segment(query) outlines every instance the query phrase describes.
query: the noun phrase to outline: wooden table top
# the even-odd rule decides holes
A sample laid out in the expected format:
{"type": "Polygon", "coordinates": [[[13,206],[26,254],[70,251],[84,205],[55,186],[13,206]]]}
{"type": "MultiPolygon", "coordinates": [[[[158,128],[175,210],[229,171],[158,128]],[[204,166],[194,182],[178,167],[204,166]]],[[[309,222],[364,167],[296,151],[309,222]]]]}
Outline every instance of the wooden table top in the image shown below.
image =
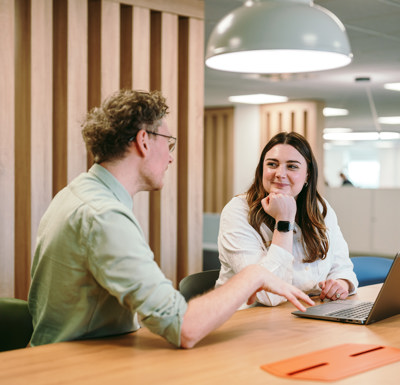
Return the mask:
{"type": "MultiPolygon", "coordinates": [[[[299,318],[290,314],[294,307],[287,303],[274,308],[257,307],[236,312],[230,320],[199,343],[195,348],[187,350],[175,348],[162,338],[151,333],[146,328],[123,336],[101,339],[60,343],[0,353],[0,384],[9,385],[20,384],[26,385],[83,384],[87,385],[116,384],[211,384],[296,384],[323,383],[277,377],[260,369],[261,365],[345,343],[377,344],[400,348],[400,315],[366,326],[299,318]]],[[[391,364],[350,377],[334,383],[360,385],[399,384],[400,362],[391,364]]],[[[379,291],[380,285],[362,287],[355,298],[360,299],[373,300],[379,291]]]]}

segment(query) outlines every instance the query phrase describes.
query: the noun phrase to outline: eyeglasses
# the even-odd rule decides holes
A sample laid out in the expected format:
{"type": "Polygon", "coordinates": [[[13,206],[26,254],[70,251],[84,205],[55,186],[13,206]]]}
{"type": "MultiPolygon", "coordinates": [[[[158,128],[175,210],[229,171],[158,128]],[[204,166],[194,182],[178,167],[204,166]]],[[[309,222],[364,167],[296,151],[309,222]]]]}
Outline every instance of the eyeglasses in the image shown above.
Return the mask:
{"type": "Polygon", "coordinates": [[[176,137],[164,135],[159,133],[148,131],[147,130],[145,131],[149,134],[160,136],[167,138],[168,138],[169,152],[173,152],[174,151],[177,139],[176,137]]]}

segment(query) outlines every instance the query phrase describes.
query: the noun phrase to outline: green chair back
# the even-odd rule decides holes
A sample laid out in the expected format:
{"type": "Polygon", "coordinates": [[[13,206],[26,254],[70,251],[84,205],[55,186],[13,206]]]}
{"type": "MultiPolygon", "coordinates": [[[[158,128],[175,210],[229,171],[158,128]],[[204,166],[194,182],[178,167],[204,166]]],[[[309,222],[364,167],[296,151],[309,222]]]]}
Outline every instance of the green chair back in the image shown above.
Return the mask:
{"type": "Polygon", "coordinates": [[[0,298],[0,351],[4,351],[26,347],[30,340],[33,331],[32,320],[28,307],[28,302],[23,300],[12,298],[0,298]]]}
{"type": "Polygon", "coordinates": [[[181,280],[179,284],[179,290],[185,298],[187,302],[193,297],[204,293],[214,288],[217,279],[219,275],[219,268],[214,270],[209,270],[193,274],[186,277],[181,280]]]}

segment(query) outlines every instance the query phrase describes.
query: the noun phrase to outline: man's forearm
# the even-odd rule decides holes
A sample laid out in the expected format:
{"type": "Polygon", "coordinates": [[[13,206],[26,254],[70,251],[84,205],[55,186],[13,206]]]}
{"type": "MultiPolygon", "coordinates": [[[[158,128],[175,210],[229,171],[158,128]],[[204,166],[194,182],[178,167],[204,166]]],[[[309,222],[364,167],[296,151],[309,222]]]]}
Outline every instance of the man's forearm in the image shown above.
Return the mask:
{"type": "Polygon", "coordinates": [[[192,347],[205,336],[228,320],[237,309],[253,295],[262,284],[262,279],[259,267],[252,265],[247,267],[233,277],[222,286],[203,295],[195,298],[189,301],[187,310],[184,317],[181,333],[181,346],[185,348],[192,347]]]}

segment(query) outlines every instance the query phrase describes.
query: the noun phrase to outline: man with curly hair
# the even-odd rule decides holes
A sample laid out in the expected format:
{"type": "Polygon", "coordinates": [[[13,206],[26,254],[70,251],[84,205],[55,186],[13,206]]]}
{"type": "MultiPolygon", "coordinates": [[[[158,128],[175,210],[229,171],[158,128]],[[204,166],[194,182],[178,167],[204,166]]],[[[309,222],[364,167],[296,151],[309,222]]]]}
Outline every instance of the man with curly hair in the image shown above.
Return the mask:
{"type": "Polygon", "coordinates": [[[165,277],[154,260],[153,254],[133,213],[133,196],[140,191],[161,190],[165,172],[173,160],[172,154],[177,140],[170,133],[165,117],[168,111],[165,99],[159,92],[123,90],[112,95],[99,107],[89,112],[83,125],[82,134],[88,150],[93,154],[94,164],[87,173],[81,174],[55,196],[40,223],[36,249],[31,272],[32,280],[29,296],[29,308],[33,318],[34,330],[31,341],[32,346],[61,341],[102,337],[135,331],[142,325],[164,337],[174,345],[189,348],[229,318],[245,300],[253,301],[258,290],[268,290],[286,297],[299,309],[305,310],[299,299],[311,304],[311,300],[299,290],[277,278],[261,266],[253,265],[246,268],[221,287],[187,302],[165,277]]]}

